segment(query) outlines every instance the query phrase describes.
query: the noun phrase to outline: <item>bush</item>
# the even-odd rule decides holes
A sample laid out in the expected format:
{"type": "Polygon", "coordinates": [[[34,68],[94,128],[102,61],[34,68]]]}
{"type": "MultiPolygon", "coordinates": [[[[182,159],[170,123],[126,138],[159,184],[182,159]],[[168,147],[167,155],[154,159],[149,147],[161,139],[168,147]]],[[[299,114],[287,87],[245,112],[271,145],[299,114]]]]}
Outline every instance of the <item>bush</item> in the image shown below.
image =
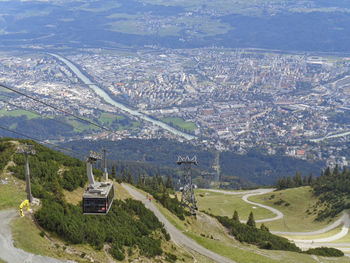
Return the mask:
{"type": "Polygon", "coordinates": [[[110,251],[110,253],[116,260],[121,261],[125,259],[125,256],[123,252],[118,248],[113,248],[111,249],[110,249],[109,253],[110,251]]]}
{"type": "Polygon", "coordinates": [[[175,263],[177,259],[177,256],[173,254],[169,253],[166,253],[166,257],[165,260],[172,263],[175,263]]]}
{"type": "Polygon", "coordinates": [[[320,248],[315,248],[307,250],[305,253],[310,254],[327,257],[340,257],[344,256],[344,253],[341,251],[337,249],[333,248],[323,247],[318,247],[320,248]]]}
{"type": "Polygon", "coordinates": [[[238,241],[256,245],[261,248],[275,250],[283,250],[287,251],[302,252],[295,244],[291,243],[288,239],[274,235],[265,229],[263,230],[241,223],[227,217],[217,216],[213,216],[216,217],[221,224],[230,230],[230,234],[234,236],[238,241]]]}
{"type": "Polygon", "coordinates": [[[41,238],[42,237],[45,237],[46,234],[45,231],[42,230],[40,233],[41,238]]]}

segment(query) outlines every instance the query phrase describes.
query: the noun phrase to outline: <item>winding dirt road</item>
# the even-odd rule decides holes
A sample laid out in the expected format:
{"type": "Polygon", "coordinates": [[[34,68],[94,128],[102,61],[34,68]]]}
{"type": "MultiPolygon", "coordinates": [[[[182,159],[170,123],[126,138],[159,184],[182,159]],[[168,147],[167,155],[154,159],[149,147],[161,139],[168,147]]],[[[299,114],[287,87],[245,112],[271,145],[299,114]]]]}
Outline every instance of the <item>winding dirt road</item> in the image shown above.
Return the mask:
{"type": "MultiPolygon", "coordinates": [[[[306,249],[311,247],[326,246],[338,248],[344,251],[347,250],[340,248],[343,247],[339,244],[333,243],[328,243],[339,239],[347,235],[349,231],[350,223],[350,218],[348,213],[344,212],[342,217],[340,218],[332,224],[324,228],[315,231],[309,232],[293,232],[271,231],[271,233],[280,235],[291,236],[289,239],[293,241],[297,245],[303,249],[306,249]],[[317,235],[325,233],[337,227],[342,224],[344,224],[340,232],[332,236],[323,238],[319,238],[311,240],[293,239],[292,236],[309,236],[317,235]]],[[[277,216],[270,218],[260,220],[256,220],[256,222],[268,222],[281,219],[284,217],[283,213],[278,210],[271,207],[250,201],[247,199],[251,196],[265,194],[273,191],[275,189],[260,189],[245,191],[224,191],[220,190],[206,189],[208,191],[230,195],[243,195],[242,200],[250,204],[264,208],[269,210],[273,212],[277,216]]],[[[350,246],[350,243],[344,243],[348,246],[350,246]]]]}
{"type": "MultiPolygon", "coordinates": [[[[275,217],[257,220],[255,220],[256,222],[261,223],[273,221],[281,219],[284,217],[283,213],[276,209],[268,206],[253,202],[248,200],[249,197],[257,195],[261,195],[264,194],[269,193],[275,190],[275,189],[270,188],[272,189],[260,189],[244,191],[224,191],[212,189],[204,189],[207,191],[225,194],[226,195],[243,195],[241,199],[247,203],[264,208],[271,211],[272,212],[276,215],[275,217]]],[[[241,222],[246,222],[245,220],[241,220],[241,222]]]]}
{"type": "Polygon", "coordinates": [[[13,243],[12,235],[10,226],[10,222],[16,215],[16,211],[12,209],[10,210],[4,210],[0,211],[0,258],[6,262],[17,263],[56,263],[71,262],[75,261],[63,261],[56,259],[38,255],[36,255],[26,252],[21,249],[15,247],[13,243]]]}
{"type": "Polygon", "coordinates": [[[229,259],[215,253],[203,247],[197,243],[192,239],[188,237],[184,234],[168,221],[153,203],[148,201],[145,196],[136,190],[125,184],[121,184],[130,194],[135,199],[140,201],[144,204],[146,208],[150,209],[164,225],[164,226],[170,235],[172,240],[176,243],[196,252],[219,263],[235,263],[235,261],[229,259]]]}

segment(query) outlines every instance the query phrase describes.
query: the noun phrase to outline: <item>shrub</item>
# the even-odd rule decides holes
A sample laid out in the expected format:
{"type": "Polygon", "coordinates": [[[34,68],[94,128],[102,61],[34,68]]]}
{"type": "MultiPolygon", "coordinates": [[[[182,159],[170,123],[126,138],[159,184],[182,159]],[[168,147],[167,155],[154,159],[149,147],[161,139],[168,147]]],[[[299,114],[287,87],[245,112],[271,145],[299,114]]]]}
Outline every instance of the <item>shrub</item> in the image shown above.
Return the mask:
{"type": "Polygon", "coordinates": [[[324,247],[320,247],[318,248],[312,248],[306,251],[305,253],[310,254],[327,257],[340,257],[344,256],[344,253],[341,251],[337,249],[333,248],[324,247]]]}
{"type": "Polygon", "coordinates": [[[40,233],[41,238],[42,237],[45,237],[46,234],[45,231],[42,230],[40,233]]]}
{"type": "Polygon", "coordinates": [[[230,230],[230,234],[234,236],[238,241],[256,245],[261,248],[276,250],[280,250],[300,252],[301,251],[295,244],[291,243],[288,239],[271,234],[269,231],[258,229],[242,223],[233,220],[227,217],[217,216],[213,216],[216,217],[221,224],[230,230]]]}
{"type": "Polygon", "coordinates": [[[165,260],[172,263],[176,262],[177,258],[177,256],[173,254],[169,253],[166,253],[166,256],[165,260]]]}

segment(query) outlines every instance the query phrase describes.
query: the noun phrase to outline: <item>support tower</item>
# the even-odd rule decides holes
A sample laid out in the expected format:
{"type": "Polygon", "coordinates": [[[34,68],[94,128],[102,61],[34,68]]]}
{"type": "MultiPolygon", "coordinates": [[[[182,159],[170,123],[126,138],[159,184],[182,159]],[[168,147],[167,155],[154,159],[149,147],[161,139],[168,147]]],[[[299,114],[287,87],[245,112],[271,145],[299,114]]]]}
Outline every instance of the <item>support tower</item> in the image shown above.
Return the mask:
{"type": "Polygon", "coordinates": [[[105,149],[103,149],[104,157],[104,168],[103,175],[104,181],[108,181],[108,177],[107,162],[107,150],[105,149]]]}
{"type": "Polygon", "coordinates": [[[191,160],[188,156],[184,157],[179,156],[177,162],[178,165],[184,164],[183,186],[182,189],[181,206],[187,206],[192,214],[192,215],[196,215],[196,210],[198,210],[196,203],[196,201],[194,191],[194,186],[192,183],[191,168],[191,164],[198,165],[197,159],[195,155],[191,160]]]}
{"type": "Polygon", "coordinates": [[[23,145],[19,145],[18,150],[17,152],[20,154],[25,154],[25,161],[26,161],[25,165],[25,169],[26,187],[27,198],[30,204],[31,202],[32,204],[33,198],[31,191],[30,175],[29,166],[28,155],[31,154],[31,155],[35,155],[34,145],[29,145],[25,144],[23,145]]]}

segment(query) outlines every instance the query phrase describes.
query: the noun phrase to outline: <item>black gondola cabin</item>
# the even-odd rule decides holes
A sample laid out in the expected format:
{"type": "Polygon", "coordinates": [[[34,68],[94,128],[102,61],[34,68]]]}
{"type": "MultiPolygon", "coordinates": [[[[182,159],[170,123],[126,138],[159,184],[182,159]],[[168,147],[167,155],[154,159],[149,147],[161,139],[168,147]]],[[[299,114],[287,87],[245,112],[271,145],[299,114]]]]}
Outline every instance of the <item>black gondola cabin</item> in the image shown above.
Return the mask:
{"type": "Polygon", "coordinates": [[[96,182],[94,187],[89,186],[83,195],[83,214],[88,214],[95,215],[93,214],[103,215],[107,214],[113,202],[114,196],[114,187],[112,182],[96,182]]]}

